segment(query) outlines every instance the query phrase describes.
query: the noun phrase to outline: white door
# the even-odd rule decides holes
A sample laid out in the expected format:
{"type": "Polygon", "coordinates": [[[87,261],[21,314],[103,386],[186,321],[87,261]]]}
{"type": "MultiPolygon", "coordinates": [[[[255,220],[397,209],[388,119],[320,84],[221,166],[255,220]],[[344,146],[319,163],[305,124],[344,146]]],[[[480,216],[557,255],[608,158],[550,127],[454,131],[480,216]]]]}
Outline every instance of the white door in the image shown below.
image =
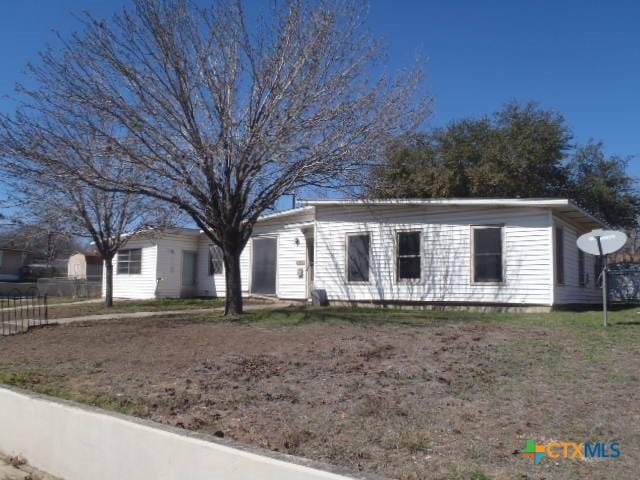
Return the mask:
{"type": "Polygon", "coordinates": [[[197,253],[189,251],[183,251],[182,268],[182,285],[183,289],[195,288],[196,284],[196,277],[197,253]]]}

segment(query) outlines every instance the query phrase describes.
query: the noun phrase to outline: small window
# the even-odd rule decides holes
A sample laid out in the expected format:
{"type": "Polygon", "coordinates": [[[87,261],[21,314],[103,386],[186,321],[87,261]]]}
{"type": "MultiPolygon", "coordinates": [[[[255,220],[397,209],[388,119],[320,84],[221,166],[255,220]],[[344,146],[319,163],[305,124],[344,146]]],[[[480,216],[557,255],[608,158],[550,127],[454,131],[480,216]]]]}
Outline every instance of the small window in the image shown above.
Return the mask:
{"type": "Polygon", "coordinates": [[[502,241],[502,227],[498,226],[494,227],[474,226],[472,230],[473,234],[473,280],[477,283],[498,283],[503,282],[502,241]]]}
{"type": "Polygon", "coordinates": [[[587,284],[587,280],[585,272],[585,255],[583,251],[579,249],[578,250],[578,266],[579,284],[580,286],[584,286],[587,284]]]}
{"type": "Polygon", "coordinates": [[[397,280],[419,280],[421,277],[421,236],[420,232],[399,232],[397,239],[398,243],[397,258],[397,280]]]}
{"type": "Polygon", "coordinates": [[[117,263],[117,274],[141,274],[141,264],[142,262],[141,249],[128,249],[126,250],[122,250],[118,252],[117,263]]]}
{"type": "Polygon", "coordinates": [[[215,245],[211,244],[209,247],[209,268],[208,272],[209,276],[215,275],[223,273],[223,267],[224,263],[223,260],[223,256],[221,248],[215,245]]]}
{"type": "Polygon", "coordinates": [[[370,255],[370,238],[369,234],[357,234],[347,236],[347,278],[349,282],[369,282],[370,255]]]}
{"type": "Polygon", "coordinates": [[[562,227],[556,227],[555,232],[555,252],[556,282],[559,284],[564,284],[564,231],[562,227]]]}

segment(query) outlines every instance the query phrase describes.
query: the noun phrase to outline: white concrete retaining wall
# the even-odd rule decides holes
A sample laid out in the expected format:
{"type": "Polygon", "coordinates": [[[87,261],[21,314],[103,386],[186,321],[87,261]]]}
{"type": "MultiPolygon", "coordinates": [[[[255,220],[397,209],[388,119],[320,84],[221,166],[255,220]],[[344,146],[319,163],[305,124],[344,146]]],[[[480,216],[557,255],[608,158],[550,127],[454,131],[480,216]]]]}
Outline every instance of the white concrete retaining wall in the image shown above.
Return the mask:
{"type": "Polygon", "coordinates": [[[0,387],[0,451],[6,455],[21,455],[33,466],[65,480],[311,480],[341,480],[357,478],[331,467],[302,459],[235,444],[235,443],[150,422],[8,387],[0,387]]]}

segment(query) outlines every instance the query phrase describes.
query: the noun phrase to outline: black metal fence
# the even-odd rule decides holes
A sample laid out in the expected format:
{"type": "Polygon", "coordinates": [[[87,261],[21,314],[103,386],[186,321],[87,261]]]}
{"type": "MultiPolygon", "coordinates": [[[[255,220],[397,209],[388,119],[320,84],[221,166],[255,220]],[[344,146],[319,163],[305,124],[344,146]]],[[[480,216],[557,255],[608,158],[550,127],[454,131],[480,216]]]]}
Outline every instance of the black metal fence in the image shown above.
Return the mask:
{"type": "Polygon", "coordinates": [[[48,324],[48,304],[46,295],[30,294],[21,294],[18,291],[16,295],[0,297],[0,336],[12,335],[25,332],[30,328],[34,327],[43,326],[48,324]]]}

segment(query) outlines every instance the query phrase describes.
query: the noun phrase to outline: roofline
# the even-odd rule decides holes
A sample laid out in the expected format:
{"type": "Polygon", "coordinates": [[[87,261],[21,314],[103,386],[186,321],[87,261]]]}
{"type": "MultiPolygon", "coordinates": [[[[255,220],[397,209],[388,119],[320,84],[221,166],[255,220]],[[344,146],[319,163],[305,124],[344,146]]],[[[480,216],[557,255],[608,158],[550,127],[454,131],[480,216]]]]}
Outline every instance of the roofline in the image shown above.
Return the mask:
{"type": "Polygon", "coordinates": [[[590,219],[595,223],[606,229],[611,229],[611,227],[606,221],[602,220],[590,213],[585,210],[572,200],[567,200],[569,206],[572,206],[576,210],[590,219]]]}
{"type": "Polygon", "coordinates": [[[361,205],[418,205],[429,206],[433,205],[454,206],[493,206],[516,207],[547,207],[549,208],[570,207],[577,211],[599,226],[606,228],[611,228],[607,223],[591,214],[571,200],[566,198],[437,198],[423,199],[416,198],[412,199],[337,199],[303,200],[299,202],[306,206],[320,206],[361,205]]]}
{"type": "Polygon", "coordinates": [[[312,206],[302,206],[304,207],[299,207],[287,210],[277,212],[261,216],[258,219],[258,221],[269,220],[274,218],[278,218],[283,217],[294,215],[300,213],[313,211],[314,207],[312,206]]]}
{"type": "Polygon", "coordinates": [[[335,199],[303,200],[299,202],[303,205],[307,205],[311,206],[318,205],[419,205],[513,205],[559,206],[568,205],[570,201],[564,198],[430,198],[426,199],[420,198],[397,198],[395,199],[335,199]]]}

